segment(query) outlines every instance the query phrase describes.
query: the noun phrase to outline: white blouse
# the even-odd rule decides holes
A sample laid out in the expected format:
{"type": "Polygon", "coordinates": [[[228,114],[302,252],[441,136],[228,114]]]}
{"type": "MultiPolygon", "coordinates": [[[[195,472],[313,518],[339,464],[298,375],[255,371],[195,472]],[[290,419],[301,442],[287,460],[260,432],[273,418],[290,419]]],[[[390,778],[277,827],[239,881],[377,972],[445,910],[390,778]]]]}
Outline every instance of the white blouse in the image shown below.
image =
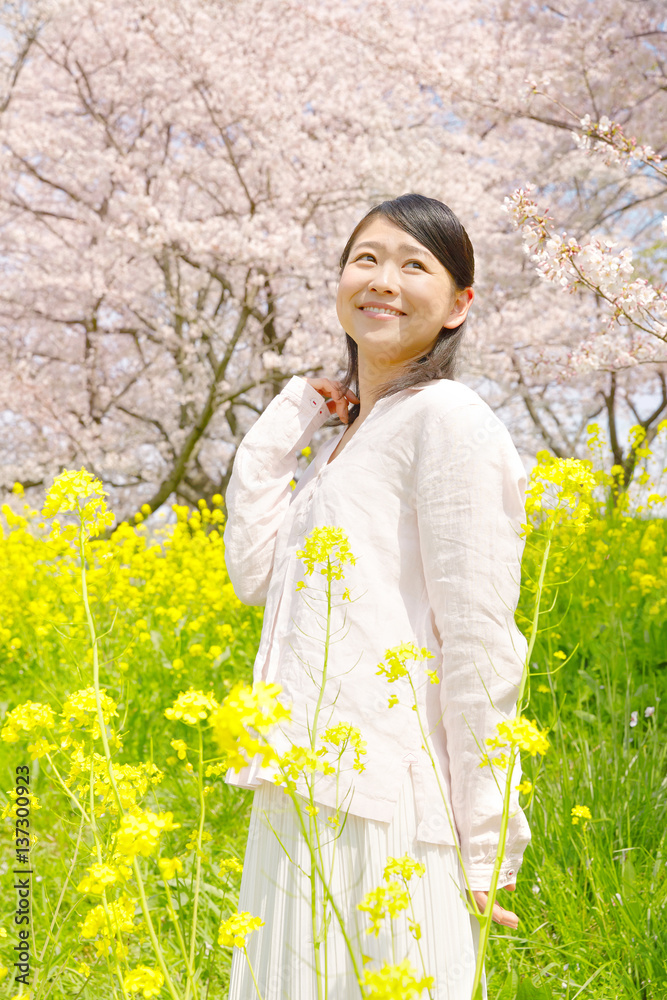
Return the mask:
{"type": "MultiPolygon", "coordinates": [[[[245,604],[266,606],[253,678],[282,685],[280,700],[292,708],[291,719],[273,730],[269,739],[280,754],[293,743],[310,747],[309,735],[323,677],[323,593],[296,586],[325,588],[326,578],[317,571],[309,577],[296,553],[314,526],[343,527],[357,563],[343,565],[345,579],[333,584],[338,595],[348,586],[351,601],[335,600],[325,691],[318,720],[318,740],[327,726],[346,721],[359,728],[366,743],[365,771],[353,770],[351,747],[342,757],[338,788],[335,775],[312,774],[315,801],[373,820],[390,821],[409,767],[418,809],[417,840],[439,844],[459,845],[472,889],[488,890],[498,846],[505,772],[478,765],[498,722],[514,716],[528,643],[513,619],[520,591],[526,473],[507,428],[474,390],[457,381],[442,378],[380,399],[331,464],[327,463],[345,429],[324,444],[292,490],[298,454],[330,415],[322,396],[302,378],[295,375],[265,409],[239,445],[226,495],[228,517],[224,533],[226,566],[237,596],[245,604]],[[422,722],[439,775],[426,754],[407,678],[391,683],[376,671],[388,648],[410,642],[429,649],[435,657],[409,663],[422,722]],[[431,683],[425,670],[436,670],[441,683],[431,683]],[[443,789],[454,825],[452,829],[439,786],[443,789]],[[400,703],[387,706],[394,692],[400,703]]],[[[513,774],[509,825],[499,887],[515,881],[531,833],[515,787],[522,779],[518,757],[513,774]]],[[[275,765],[262,767],[257,756],[239,772],[226,771],[227,784],[254,789],[277,772],[275,765]]],[[[307,795],[304,778],[298,779],[297,791],[307,795]]]]}

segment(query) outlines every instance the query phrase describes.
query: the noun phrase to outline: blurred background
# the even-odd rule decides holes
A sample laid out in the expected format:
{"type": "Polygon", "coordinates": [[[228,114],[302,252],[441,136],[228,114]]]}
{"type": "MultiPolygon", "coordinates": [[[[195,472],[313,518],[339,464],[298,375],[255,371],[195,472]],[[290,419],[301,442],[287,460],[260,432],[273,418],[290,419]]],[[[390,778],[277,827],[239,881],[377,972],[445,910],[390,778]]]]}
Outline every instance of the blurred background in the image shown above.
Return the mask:
{"type": "MultiPolygon", "coordinates": [[[[344,367],[344,335],[334,310],[339,258],[351,229],[372,206],[410,191],[441,199],[454,210],[470,235],[476,254],[476,297],[468,322],[460,378],[479,392],[508,426],[528,470],[539,447],[561,457],[585,457],[586,426],[596,420],[604,434],[606,466],[624,466],[624,487],[632,488],[635,461],[629,453],[628,430],[639,422],[651,440],[667,411],[665,324],[665,164],[665,24],[663,3],[571,0],[554,6],[518,0],[305,3],[274,0],[89,1],[2,4],[0,131],[0,492],[9,493],[17,482],[35,503],[61,469],[86,467],[104,482],[119,521],[148,505],[152,511],[224,493],[237,445],[263,408],[293,374],[338,377],[344,367]],[[554,234],[576,242],[581,252],[563,273],[530,258],[536,247],[505,203],[518,190],[527,191],[554,234]],[[638,280],[658,299],[637,301],[638,280]]],[[[315,449],[340,424],[333,417],[313,441],[315,449]]]]}

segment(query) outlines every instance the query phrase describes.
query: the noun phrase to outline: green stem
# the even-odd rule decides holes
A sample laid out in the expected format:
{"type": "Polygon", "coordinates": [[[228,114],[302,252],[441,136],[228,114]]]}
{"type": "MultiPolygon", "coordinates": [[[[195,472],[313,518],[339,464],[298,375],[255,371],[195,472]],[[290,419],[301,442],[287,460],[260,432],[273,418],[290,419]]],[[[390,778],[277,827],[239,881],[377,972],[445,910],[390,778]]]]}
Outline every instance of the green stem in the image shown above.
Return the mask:
{"type": "Polygon", "coordinates": [[[261,992],[260,992],[258,984],[247,952],[247,948],[244,944],[243,949],[250,971],[257,994],[260,1000],[262,1000],[261,992]]]}
{"type": "MultiPolygon", "coordinates": [[[[403,878],[404,883],[409,896],[410,911],[412,918],[413,926],[417,927],[417,924],[412,896],[409,892],[407,879],[403,878]]],[[[415,936],[419,953],[424,977],[428,975],[426,968],[423,954],[419,937],[415,936]]],[[[428,994],[431,999],[432,1000],[432,992],[430,987],[428,987],[428,994]]]]}
{"type": "MultiPolygon", "coordinates": [[[[311,866],[311,875],[310,879],[311,891],[311,918],[315,959],[315,964],[318,998],[322,998],[321,964],[320,947],[322,943],[321,934],[317,929],[317,887],[316,872],[313,872],[311,866]]],[[[309,838],[312,843],[313,824],[316,818],[309,812],[309,838]]],[[[323,924],[326,925],[326,906],[323,906],[323,924]]],[[[312,788],[309,797],[312,805],[312,788]]]]}
{"type": "MultiPolygon", "coordinates": [[[[448,818],[455,843],[454,844],[464,877],[475,917],[480,923],[481,933],[477,956],[472,996],[474,1000],[481,995],[481,979],[492,919],[492,913],[497,891],[497,885],[504,855],[509,817],[509,805],[513,767],[508,765],[503,800],[499,844],[492,875],[492,880],[484,913],[481,914],[464,865],[446,795],[441,782],[439,770],[430,749],[419,712],[417,696],[412,678],[408,672],[408,678],[412,691],[414,705],[423,741],[422,745],[429,757],[448,818]]],[[[549,525],[547,541],[542,558],[537,588],[535,612],[533,616],[517,701],[516,717],[520,716],[523,710],[523,697],[529,674],[529,665],[536,638],[539,619],[542,593],[553,532],[555,526],[552,520],[549,525]]]]}
{"type": "MultiPolygon", "coordinates": [[[[508,759],[502,811],[500,835],[486,907],[482,918],[477,917],[480,923],[480,933],[472,995],[473,999],[481,995],[481,981],[491,928],[493,907],[496,899],[498,882],[505,849],[509,819],[509,810],[515,758],[514,753],[516,746],[512,745],[508,759]]],[[[536,638],[539,619],[542,594],[555,522],[550,520],[546,544],[542,558],[537,586],[535,607],[517,701],[515,717],[519,717],[523,711],[523,697],[529,675],[530,660],[536,638]]]]}
{"type": "Polygon", "coordinates": [[[203,787],[203,736],[200,722],[198,724],[199,745],[198,756],[198,787],[200,811],[200,817],[198,830],[196,870],[195,877],[195,886],[190,947],[190,957],[188,965],[188,979],[184,1000],[189,1000],[191,986],[195,1000],[198,997],[191,971],[194,967],[195,959],[197,921],[200,890],[201,874],[202,837],[204,825],[206,808],[203,787]]]}
{"type": "Polygon", "coordinates": [[[478,946],[476,964],[472,993],[474,999],[479,991],[481,996],[481,982],[484,966],[485,957],[491,930],[492,914],[497,892],[497,885],[504,856],[508,825],[512,775],[514,760],[511,754],[507,767],[507,779],[504,792],[502,816],[499,843],[493,870],[490,888],[484,913],[478,920],[480,924],[480,937],[478,946]]]}
{"type": "MultiPolygon", "coordinates": [[[[326,630],[324,642],[324,658],[321,687],[313,719],[311,734],[311,750],[315,750],[317,738],[317,724],[326,686],[331,628],[332,596],[332,570],[331,561],[327,557],[327,584],[326,589],[327,601],[326,630]]],[[[304,832],[304,836],[311,850],[311,906],[316,970],[318,989],[318,998],[321,998],[321,967],[319,951],[319,935],[316,930],[316,907],[317,903],[315,878],[312,872],[312,860],[315,852],[311,845],[311,838],[304,832]]],[[[316,865],[316,873],[320,875],[324,890],[322,926],[326,929],[327,919],[327,903],[331,902],[339,922],[358,977],[358,967],[346,932],[343,927],[341,917],[335,906],[325,878],[319,865],[316,865]]],[[[315,822],[318,855],[321,850],[316,820],[315,822]]],[[[309,785],[309,799],[311,808],[315,807],[312,791],[309,785]]],[[[326,931],[324,931],[325,957],[325,980],[326,978],[326,931]]],[[[309,816],[309,827],[311,831],[314,818],[311,812],[309,816]]],[[[328,996],[328,980],[325,984],[325,997],[328,996]]]]}
{"type": "MultiPolygon", "coordinates": [[[[279,763],[280,770],[286,777],[286,788],[295,808],[302,835],[309,851],[311,863],[311,871],[315,870],[321,881],[326,900],[330,903],[336,917],[353,965],[355,976],[361,987],[363,975],[360,971],[356,956],[346,929],[342,914],[337,904],[318,859],[318,853],[313,846],[312,842],[306,829],[300,802],[300,798],[293,790],[293,783],[286,773],[285,768],[279,763]]],[[[308,790],[312,799],[312,790],[308,790]]]]}
{"type": "MultiPolygon", "coordinates": [[[[318,699],[314,715],[311,736],[311,748],[314,752],[317,738],[317,723],[323,699],[326,684],[330,634],[331,600],[331,563],[327,558],[327,613],[324,658],[322,680],[318,699]]],[[[318,1000],[322,1000],[321,968],[320,953],[320,942],[316,927],[317,921],[317,898],[315,874],[312,869],[312,860],[311,862],[311,917],[313,936],[315,967],[318,995],[318,1000]]],[[[313,816],[309,814],[309,829],[312,829],[313,816]]],[[[311,843],[310,836],[306,836],[307,843],[311,843]]],[[[311,791],[310,795],[311,807],[313,804],[311,791]]]]}
{"type": "Polygon", "coordinates": [[[351,959],[357,980],[360,986],[363,977],[360,973],[358,963],[340,910],[331,891],[323,870],[318,862],[318,855],[305,831],[305,826],[300,808],[296,801],[296,796],[290,791],[294,803],[300,820],[302,831],[311,855],[311,862],[320,878],[324,891],[326,900],[331,903],[332,909],[337,919],[351,959]]]}
{"type": "Polygon", "coordinates": [[[175,931],[185,966],[188,972],[188,983],[194,974],[190,961],[187,954],[187,949],[180,925],[179,919],[174,909],[172,901],[171,890],[166,878],[164,881],[167,897],[167,909],[175,931]]]}
{"type": "Polygon", "coordinates": [[[331,616],[331,592],[332,570],[330,561],[327,557],[327,611],[326,628],[323,671],[322,680],[319,696],[314,715],[312,732],[311,737],[311,749],[314,750],[317,736],[317,722],[323,698],[326,683],[329,651],[331,616]]]}
{"type": "MultiPolygon", "coordinates": [[[[440,776],[440,772],[429,746],[427,736],[424,729],[418,706],[417,696],[413,681],[408,672],[408,678],[413,694],[413,701],[423,741],[422,745],[429,757],[436,779],[443,803],[445,807],[452,834],[454,840],[454,844],[468,890],[472,896],[472,892],[458,842],[458,838],[453,819],[451,815],[447,801],[447,796],[443,787],[440,776]]],[[[473,896],[473,905],[475,909],[475,913],[478,917],[479,911],[473,896]]]]}
{"type": "Polygon", "coordinates": [[[542,559],[537,586],[535,608],[531,625],[523,673],[517,700],[517,715],[523,710],[523,697],[526,684],[529,674],[529,665],[537,634],[540,613],[541,599],[552,540],[553,532],[555,528],[555,523],[552,519],[549,524],[546,544],[542,559]]]}
{"type": "MultiPolygon", "coordinates": [[[[102,710],[99,677],[98,640],[89,602],[87,585],[83,514],[79,500],[77,498],[77,510],[79,518],[79,551],[80,555],[82,595],[93,652],[93,675],[96,700],[98,722],[106,759],[108,776],[116,801],[119,818],[125,814],[116,784],[106,730],[106,724],[102,710]]],[[[153,947],[168,990],[174,1000],[180,1000],[171,979],[151,918],[139,865],[136,856],[132,859],[142,907],[142,911],[153,947]]],[[[127,997],[122,978],[118,969],[119,980],[124,997],[127,997]]],[[[94,800],[91,809],[93,827],[94,825],[94,800]]]]}
{"type": "Polygon", "coordinates": [[[204,1000],[208,1000],[208,996],[210,988],[213,965],[218,947],[220,930],[224,917],[223,910],[223,906],[226,901],[227,889],[229,881],[229,875],[228,873],[224,883],[223,898],[220,902],[220,912],[217,926],[213,941],[213,945],[209,955],[208,964],[208,971],[206,991],[204,1000]]]}

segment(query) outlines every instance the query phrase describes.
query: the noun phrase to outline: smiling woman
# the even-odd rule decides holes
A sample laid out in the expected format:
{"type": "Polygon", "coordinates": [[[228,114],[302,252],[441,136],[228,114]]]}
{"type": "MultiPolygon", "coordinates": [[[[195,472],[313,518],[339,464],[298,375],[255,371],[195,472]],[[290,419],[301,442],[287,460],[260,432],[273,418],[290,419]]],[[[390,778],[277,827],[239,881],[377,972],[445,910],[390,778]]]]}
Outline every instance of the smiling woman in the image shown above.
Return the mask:
{"type": "MultiPolygon", "coordinates": [[[[316,872],[294,808],[258,758],[224,780],[229,784],[255,790],[238,907],[263,919],[264,927],[232,960],[229,1000],[247,1000],[255,994],[254,970],[263,1000],[313,1000],[322,994],[322,974],[332,998],[363,996],[359,975],[365,959],[374,971],[393,955],[434,980],[429,1000],[471,1000],[474,987],[487,997],[478,917],[471,914],[471,899],[484,910],[498,854],[498,886],[512,890],[531,833],[519,802],[520,765],[511,774],[512,793],[505,806],[495,774],[481,765],[480,749],[515,712],[528,645],[513,619],[519,598],[526,473],[506,428],[476,392],[455,379],[456,354],[473,297],[474,257],[466,232],[446,204],[413,193],[377,206],[358,224],[343,250],[336,308],[347,339],[349,365],[344,380],[293,376],[260,416],[239,446],[226,496],[225,562],[239,600],[267,606],[252,680],[278,683],[292,713],[287,741],[302,749],[318,742],[311,728],[322,709],[329,725],[348,724],[367,742],[363,773],[345,766],[340,774],[314,773],[312,818],[339,909],[330,925],[320,914],[316,872]],[[335,602],[334,639],[323,657],[299,557],[307,537],[323,525],[342,531],[356,560],[344,571],[349,605],[335,602]],[[411,902],[421,938],[398,913],[376,941],[360,915],[369,896],[385,883],[384,865],[400,858],[423,869],[411,902]],[[383,656],[413,646],[434,666],[430,682],[415,667],[415,700],[391,700],[376,675],[383,656]],[[292,489],[300,452],[334,411],[346,427],[340,438],[325,442],[292,489]],[[500,848],[504,807],[509,806],[506,838],[500,848]],[[337,830],[335,810],[342,806],[347,816],[337,830]]],[[[516,929],[519,918],[494,900],[491,918],[516,929]]],[[[300,782],[297,793],[308,798],[308,788],[300,782]]]]}
{"type": "Polygon", "coordinates": [[[377,399],[434,379],[455,378],[456,356],[464,334],[466,317],[474,298],[474,252],[467,233],[451,209],[442,202],[416,194],[408,194],[376,206],[356,225],[341,255],[336,309],[347,338],[348,367],[340,385],[343,391],[352,388],[361,401],[349,410],[349,424],[366,416],[377,399]],[[406,233],[416,242],[405,241],[406,233]]]}

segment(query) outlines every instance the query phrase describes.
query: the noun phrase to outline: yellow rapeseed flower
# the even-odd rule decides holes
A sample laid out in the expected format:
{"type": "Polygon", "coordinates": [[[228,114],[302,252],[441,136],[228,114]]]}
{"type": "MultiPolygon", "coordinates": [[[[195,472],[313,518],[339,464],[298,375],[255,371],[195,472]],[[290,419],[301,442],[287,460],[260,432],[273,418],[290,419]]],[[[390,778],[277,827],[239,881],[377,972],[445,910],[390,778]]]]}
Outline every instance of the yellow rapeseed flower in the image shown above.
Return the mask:
{"type": "Polygon", "coordinates": [[[251,686],[239,682],[234,685],[219,707],[209,718],[218,747],[226,756],[226,767],[239,771],[256,754],[261,754],[263,767],[277,758],[275,752],[266,739],[260,740],[248,731],[252,729],[264,737],[278,722],[291,717],[291,709],[283,705],[277,698],[282,686],[259,681],[251,686]]]}
{"type": "Polygon", "coordinates": [[[173,739],[170,743],[171,747],[178,753],[178,758],[183,759],[187,759],[187,745],[184,740],[173,739]]]}
{"type": "Polygon", "coordinates": [[[53,753],[58,750],[57,745],[49,742],[46,738],[40,737],[33,743],[27,744],[27,750],[31,756],[31,760],[40,759],[47,754],[53,753]]]}
{"type": "Polygon", "coordinates": [[[362,772],[366,766],[361,761],[361,755],[367,754],[366,741],[362,739],[361,731],[349,723],[341,722],[326,729],[322,737],[322,743],[341,748],[341,753],[351,746],[354,750],[354,756],[353,769],[362,772]]]}
{"type": "Polygon", "coordinates": [[[284,754],[276,757],[276,763],[282,768],[282,772],[275,775],[273,780],[276,785],[287,785],[306,773],[312,774],[318,772],[325,774],[334,774],[336,770],[324,757],[327,751],[325,747],[321,747],[317,750],[307,747],[292,745],[284,754]]]}
{"type": "MultiPolygon", "coordinates": [[[[97,808],[97,814],[107,810],[118,814],[118,807],[109,777],[109,765],[105,756],[96,753],[86,755],[81,745],[75,745],[70,760],[70,766],[66,784],[83,795],[88,794],[92,774],[94,796],[102,801],[97,808]]],[[[153,762],[142,762],[138,764],[119,764],[111,762],[111,771],[119,796],[122,809],[129,809],[136,805],[137,797],[143,797],[151,784],[156,785],[162,781],[164,774],[153,762]]]]}
{"type": "MultiPolygon", "coordinates": [[[[63,719],[63,730],[67,731],[76,728],[88,730],[93,739],[101,739],[101,734],[96,702],[95,688],[92,686],[86,689],[76,691],[65,700],[61,715],[63,719]]],[[[104,722],[108,724],[112,716],[117,716],[116,704],[104,691],[100,690],[100,700],[104,722]]]]}
{"type": "MultiPolygon", "coordinates": [[[[120,898],[107,904],[110,914],[111,931],[114,937],[119,931],[125,934],[135,932],[139,929],[139,925],[134,925],[135,901],[123,893],[120,898]]],[[[81,938],[90,939],[100,935],[104,938],[109,938],[109,929],[103,904],[99,904],[90,911],[83,922],[79,922],[81,938]]]]}
{"type": "Polygon", "coordinates": [[[399,882],[389,880],[386,885],[371,891],[364,896],[361,902],[357,905],[357,909],[368,913],[372,925],[366,930],[367,934],[373,933],[377,938],[380,928],[380,922],[388,915],[393,918],[400,912],[409,906],[410,898],[405,886],[399,882]]]}
{"type": "Polygon", "coordinates": [[[245,938],[255,930],[264,925],[265,922],[259,917],[254,917],[248,910],[235,914],[220,925],[218,939],[218,943],[224,946],[236,946],[240,948],[245,948],[246,944],[245,938]]]}
{"type": "MultiPolygon", "coordinates": [[[[496,725],[497,736],[493,738],[487,738],[485,742],[491,748],[510,749],[517,748],[528,753],[533,757],[537,754],[544,755],[547,751],[550,745],[545,735],[550,729],[541,731],[528,719],[523,715],[519,717],[501,722],[496,725]]],[[[507,768],[509,756],[504,753],[494,759],[493,763],[502,768],[507,768]]],[[[481,767],[491,763],[489,756],[485,753],[479,766],[481,767]]]]}
{"type": "Polygon", "coordinates": [[[219,709],[219,705],[214,696],[203,691],[191,688],[186,692],[181,692],[178,696],[172,707],[165,710],[164,714],[169,719],[182,721],[189,725],[194,726],[200,721],[207,720],[213,712],[219,709]]]}
{"type": "Polygon", "coordinates": [[[217,876],[222,877],[230,873],[234,873],[241,874],[243,870],[243,866],[236,858],[229,858],[220,862],[220,867],[217,876]]]}
{"type": "Polygon", "coordinates": [[[179,858],[158,858],[158,865],[163,878],[167,881],[174,878],[177,873],[182,873],[184,869],[184,866],[179,858]]]}
{"type": "Polygon", "coordinates": [[[164,977],[160,970],[155,968],[150,968],[144,965],[141,965],[125,974],[123,981],[124,988],[129,993],[140,993],[145,998],[151,998],[158,995],[164,982],[164,977]]]}
{"type": "MultiPolygon", "coordinates": [[[[586,806],[576,805],[571,809],[572,824],[575,825],[579,824],[580,819],[584,819],[585,821],[592,818],[591,810],[586,806]]],[[[586,830],[588,823],[584,822],[582,829],[586,830]]]]}
{"type": "MultiPolygon", "coordinates": [[[[60,513],[75,512],[87,530],[88,537],[94,537],[114,521],[114,513],[109,511],[103,497],[107,496],[101,481],[88,472],[82,467],[79,472],[65,469],[54,481],[47,493],[41,513],[43,517],[50,518],[60,513]]],[[[56,522],[51,536],[57,538],[60,533],[60,525],[56,522]]],[[[65,537],[70,538],[71,534],[62,533],[65,537]]]]}
{"type": "Polygon", "coordinates": [[[116,850],[119,854],[131,860],[139,854],[145,857],[149,856],[157,847],[161,834],[179,828],[182,824],[173,822],[173,812],[169,811],[157,814],[149,810],[143,811],[137,807],[133,812],[125,815],[121,818],[120,829],[117,836],[116,850]]]}
{"type": "Polygon", "coordinates": [[[96,895],[102,895],[107,887],[117,882],[126,883],[131,877],[131,870],[128,866],[123,864],[116,866],[103,863],[95,863],[86,869],[91,874],[83,879],[76,888],[78,892],[96,895]]]}
{"type": "Polygon", "coordinates": [[[522,525],[524,537],[529,535],[540,521],[545,524],[569,522],[576,533],[582,533],[590,519],[592,510],[597,506],[593,493],[595,488],[606,481],[606,473],[594,472],[591,460],[557,458],[544,449],[537,452],[537,465],[531,470],[530,483],[525,494],[525,507],[528,523],[522,525]],[[545,505],[544,498],[547,494],[547,486],[557,487],[552,496],[553,506],[545,505]]]}
{"type": "Polygon", "coordinates": [[[55,715],[51,706],[45,703],[36,703],[29,701],[17,706],[6,715],[4,725],[0,735],[0,739],[9,743],[15,743],[19,741],[22,733],[27,733],[39,728],[53,728],[55,721],[55,715]]]}
{"type": "Polygon", "coordinates": [[[420,997],[424,989],[430,989],[434,983],[434,976],[428,976],[418,979],[416,971],[407,958],[400,963],[396,964],[384,963],[380,970],[364,970],[362,982],[367,989],[364,996],[369,1000],[410,1000],[415,997],[420,997]]]}
{"type": "MultiPolygon", "coordinates": [[[[416,661],[435,657],[433,653],[426,647],[419,648],[412,642],[404,642],[385,651],[385,662],[379,663],[376,674],[383,674],[391,684],[410,673],[407,664],[409,660],[416,661]]],[[[427,671],[429,675],[433,672],[427,671]]]]}
{"type": "Polygon", "coordinates": [[[389,855],[384,871],[383,876],[388,882],[395,875],[408,880],[415,874],[419,877],[423,876],[425,872],[425,865],[406,854],[398,858],[389,855]]]}
{"type": "MultiPolygon", "coordinates": [[[[17,802],[19,795],[16,786],[7,790],[7,794],[9,801],[0,813],[0,820],[9,817],[17,818],[17,802]]],[[[41,809],[41,804],[37,795],[28,789],[27,795],[29,799],[31,812],[41,809]]]]}
{"type": "Polygon", "coordinates": [[[313,572],[316,564],[321,564],[320,574],[325,575],[330,574],[333,579],[343,579],[343,564],[348,562],[354,565],[357,560],[350,550],[348,537],[342,528],[330,526],[314,527],[309,535],[305,536],[303,549],[297,550],[297,557],[303,561],[306,568],[305,573],[310,576],[313,572]]]}

